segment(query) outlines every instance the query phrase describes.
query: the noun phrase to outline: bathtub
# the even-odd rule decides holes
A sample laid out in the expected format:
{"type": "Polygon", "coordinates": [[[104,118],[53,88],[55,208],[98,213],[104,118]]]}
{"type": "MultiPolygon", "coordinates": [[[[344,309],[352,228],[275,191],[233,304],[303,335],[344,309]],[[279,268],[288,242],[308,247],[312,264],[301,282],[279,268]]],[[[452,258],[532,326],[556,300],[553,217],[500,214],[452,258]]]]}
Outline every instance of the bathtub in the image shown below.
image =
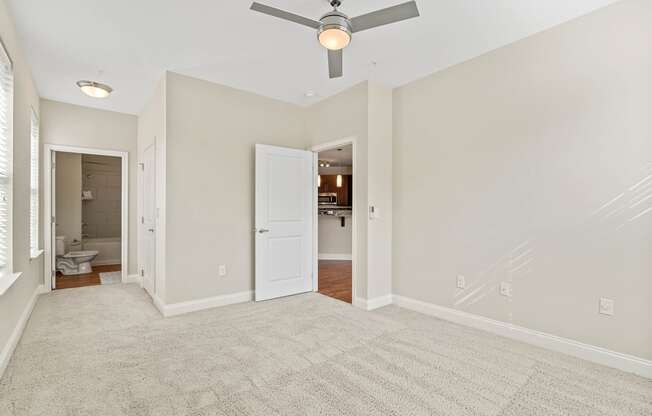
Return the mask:
{"type": "Polygon", "coordinates": [[[82,238],[82,250],[95,250],[99,252],[99,254],[91,264],[94,265],[106,265],[121,264],[121,237],[112,237],[110,238],[82,238]]]}

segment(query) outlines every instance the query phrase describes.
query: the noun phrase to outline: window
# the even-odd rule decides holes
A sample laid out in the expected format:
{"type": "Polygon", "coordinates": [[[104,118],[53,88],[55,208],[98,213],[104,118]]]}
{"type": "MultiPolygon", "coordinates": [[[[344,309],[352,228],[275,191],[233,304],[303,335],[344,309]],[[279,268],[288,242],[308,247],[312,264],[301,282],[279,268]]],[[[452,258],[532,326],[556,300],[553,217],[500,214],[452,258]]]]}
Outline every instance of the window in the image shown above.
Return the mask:
{"type": "Polygon", "coordinates": [[[31,117],[31,147],[30,170],[31,177],[30,182],[30,250],[32,259],[40,254],[39,245],[39,148],[40,144],[39,125],[39,120],[34,110],[32,110],[31,117]]]}
{"type": "Polygon", "coordinates": [[[12,123],[13,113],[12,109],[13,103],[13,70],[11,61],[1,42],[0,44],[0,293],[2,292],[3,280],[7,281],[12,273],[12,237],[11,233],[12,221],[12,150],[13,144],[12,123]]]}

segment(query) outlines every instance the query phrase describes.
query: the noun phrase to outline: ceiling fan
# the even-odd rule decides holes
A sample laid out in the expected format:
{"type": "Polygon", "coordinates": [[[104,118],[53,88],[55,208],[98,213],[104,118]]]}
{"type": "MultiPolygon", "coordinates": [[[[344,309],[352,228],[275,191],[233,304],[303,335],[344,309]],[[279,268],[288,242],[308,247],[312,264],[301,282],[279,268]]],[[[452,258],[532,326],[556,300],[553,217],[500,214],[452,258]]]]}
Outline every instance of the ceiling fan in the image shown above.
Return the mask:
{"type": "Polygon", "coordinates": [[[343,49],[349,45],[353,33],[420,16],[419,12],[415,1],[409,1],[405,3],[372,12],[352,18],[339,11],[338,7],[342,4],[340,0],[333,0],[329,2],[333,10],[325,14],[318,21],[255,2],[251,5],[250,9],[259,12],[310,27],[317,30],[318,38],[321,45],[328,49],[328,62],[330,79],[343,76],[343,49]]]}

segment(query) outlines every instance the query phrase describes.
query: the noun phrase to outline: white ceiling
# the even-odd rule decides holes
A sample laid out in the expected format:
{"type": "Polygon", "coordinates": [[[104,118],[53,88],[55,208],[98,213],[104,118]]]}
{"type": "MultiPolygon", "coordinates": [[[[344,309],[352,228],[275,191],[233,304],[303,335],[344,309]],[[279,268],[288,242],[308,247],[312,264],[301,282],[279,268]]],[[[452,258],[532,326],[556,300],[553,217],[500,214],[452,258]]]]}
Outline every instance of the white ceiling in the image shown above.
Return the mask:
{"type": "MultiPolygon", "coordinates": [[[[421,14],[419,18],[356,34],[344,57],[344,78],[329,81],[325,50],[319,46],[312,29],[250,11],[250,0],[7,0],[11,9],[40,94],[45,98],[82,105],[138,114],[166,69],[305,106],[367,79],[377,81],[393,87],[401,85],[610,4],[617,0],[417,0],[421,14]],[[92,79],[110,84],[116,91],[109,99],[100,100],[84,97],[74,84],[81,79],[92,79]],[[317,96],[309,98],[304,95],[313,90],[317,96]]],[[[263,3],[316,19],[330,9],[326,0],[258,0],[263,3]]],[[[354,16],[399,3],[405,0],[343,0],[341,11],[354,16]]]]}
{"type": "Polygon", "coordinates": [[[318,159],[329,162],[333,167],[352,166],[353,162],[352,145],[346,145],[338,148],[322,151],[318,153],[318,159]]]}

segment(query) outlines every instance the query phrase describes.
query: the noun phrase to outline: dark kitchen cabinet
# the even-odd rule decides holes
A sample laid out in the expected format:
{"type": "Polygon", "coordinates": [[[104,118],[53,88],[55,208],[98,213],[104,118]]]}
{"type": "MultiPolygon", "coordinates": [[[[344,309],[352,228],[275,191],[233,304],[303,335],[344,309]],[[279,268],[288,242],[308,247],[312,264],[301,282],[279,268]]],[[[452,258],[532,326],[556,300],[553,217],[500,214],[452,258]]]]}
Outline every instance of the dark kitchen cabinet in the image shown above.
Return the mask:
{"type": "Polygon", "coordinates": [[[338,206],[352,206],[352,175],[342,175],[342,187],[338,188],[337,185],[337,175],[321,175],[321,185],[319,188],[319,193],[337,193],[338,206]]]}

